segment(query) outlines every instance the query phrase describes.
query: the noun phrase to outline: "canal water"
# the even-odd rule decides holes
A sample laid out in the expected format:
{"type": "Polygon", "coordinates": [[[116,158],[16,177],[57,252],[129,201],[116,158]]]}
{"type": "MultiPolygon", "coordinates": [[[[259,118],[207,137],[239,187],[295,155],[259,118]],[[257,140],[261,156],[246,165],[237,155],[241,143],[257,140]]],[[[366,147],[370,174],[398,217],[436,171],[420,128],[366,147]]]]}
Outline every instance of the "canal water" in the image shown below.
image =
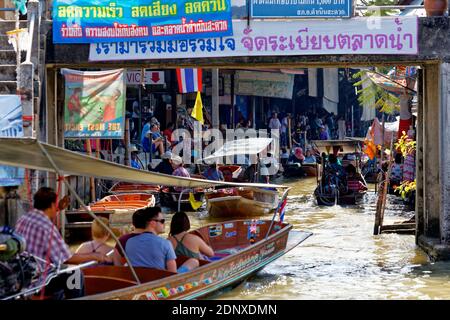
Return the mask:
{"type": "MultiPolygon", "coordinates": [[[[294,225],[294,229],[309,231],[314,234],[300,245],[237,287],[213,298],[218,299],[279,299],[283,300],[296,299],[450,299],[450,263],[430,263],[427,257],[415,244],[415,237],[411,235],[387,234],[373,236],[374,219],[376,196],[372,189],[367,195],[363,204],[349,207],[318,207],[312,194],[316,184],[315,177],[299,180],[275,182],[293,187],[290,193],[285,220],[294,225]]],[[[407,220],[415,214],[405,210],[399,201],[393,197],[388,200],[387,210],[385,214],[385,224],[407,220]]],[[[193,229],[212,222],[198,213],[190,213],[191,222],[193,229]]]]}

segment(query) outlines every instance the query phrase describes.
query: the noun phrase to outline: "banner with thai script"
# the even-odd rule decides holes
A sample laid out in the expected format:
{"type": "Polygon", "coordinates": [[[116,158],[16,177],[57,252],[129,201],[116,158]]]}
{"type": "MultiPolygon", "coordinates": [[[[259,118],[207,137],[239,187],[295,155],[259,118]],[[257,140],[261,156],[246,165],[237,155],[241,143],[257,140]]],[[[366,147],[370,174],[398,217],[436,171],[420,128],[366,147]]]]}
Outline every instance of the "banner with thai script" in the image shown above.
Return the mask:
{"type": "MultiPolygon", "coordinates": [[[[24,133],[23,131],[22,110],[22,103],[19,95],[0,95],[0,137],[23,137],[24,133]]],[[[17,186],[22,184],[24,180],[24,169],[22,168],[7,166],[0,166],[0,186],[17,186]]]]}
{"type": "Polygon", "coordinates": [[[53,10],[53,43],[89,43],[127,41],[134,40],[138,41],[206,38],[232,35],[231,5],[230,0],[132,0],[125,1],[102,0],[55,0],[53,10]]]}
{"type": "Polygon", "coordinates": [[[124,132],[124,127],[126,92],[124,69],[111,70],[105,71],[86,72],[68,69],[62,69],[61,72],[65,77],[65,101],[64,105],[65,109],[64,117],[65,125],[65,138],[123,138],[124,132]]]}
{"type": "Polygon", "coordinates": [[[210,38],[170,41],[150,41],[140,42],[136,41],[113,43],[91,44],[89,61],[172,59],[191,58],[247,56],[316,55],[364,54],[394,54],[401,55],[418,53],[418,34],[417,17],[379,17],[379,21],[375,24],[366,18],[357,18],[346,20],[333,21],[329,20],[321,21],[314,20],[292,21],[252,21],[249,27],[246,21],[233,21],[234,35],[229,37],[210,38]]]}
{"type": "Polygon", "coordinates": [[[274,97],[279,98],[292,99],[294,82],[294,75],[269,72],[247,71],[236,71],[235,76],[235,94],[239,95],[252,96],[274,97]]]}
{"type": "Polygon", "coordinates": [[[316,18],[320,17],[325,18],[334,18],[351,17],[352,11],[352,0],[251,0],[251,11],[252,17],[259,18],[293,18],[297,17],[316,18]]]}

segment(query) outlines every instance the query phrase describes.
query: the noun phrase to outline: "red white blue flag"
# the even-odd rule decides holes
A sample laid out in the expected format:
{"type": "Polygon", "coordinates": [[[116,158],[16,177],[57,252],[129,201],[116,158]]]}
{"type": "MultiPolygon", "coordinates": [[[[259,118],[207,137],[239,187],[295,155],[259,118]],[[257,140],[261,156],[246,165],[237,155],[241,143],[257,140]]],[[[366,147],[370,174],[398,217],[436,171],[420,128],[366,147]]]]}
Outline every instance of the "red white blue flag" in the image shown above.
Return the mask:
{"type": "Polygon", "coordinates": [[[191,69],[176,69],[179,89],[179,93],[202,92],[202,69],[195,68],[191,69]]]}
{"type": "Polygon", "coordinates": [[[285,210],[287,202],[287,196],[282,203],[280,209],[280,217],[279,221],[282,222],[283,222],[285,213],[285,210]]]}

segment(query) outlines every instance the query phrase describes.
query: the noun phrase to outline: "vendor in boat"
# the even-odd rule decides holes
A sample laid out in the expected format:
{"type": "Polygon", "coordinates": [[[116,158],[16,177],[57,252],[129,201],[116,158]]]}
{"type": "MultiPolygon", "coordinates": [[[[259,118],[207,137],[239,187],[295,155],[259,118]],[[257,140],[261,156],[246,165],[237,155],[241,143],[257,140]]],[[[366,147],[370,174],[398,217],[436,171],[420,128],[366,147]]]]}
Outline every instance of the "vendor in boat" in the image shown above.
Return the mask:
{"type": "Polygon", "coordinates": [[[214,252],[212,248],[205,243],[205,241],[198,236],[187,232],[190,230],[190,222],[186,212],[177,212],[172,218],[168,240],[171,242],[177,256],[185,256],[190,258],[178,269],[179,273],[187,272],[199,266],[199,259],[204,259],[203,255],[210,257],[214,257],[214,252]]]}
{"type": "Polygon", "coordinates": [[[303,155],[303,151],[301,147],[298,147],[294,148],[294,154],[292,155],[291,156],[289,160],[290,163],[298,163],[302,164],[305,159],[305,156],[303,155]]]}
{"type": "MultiPolygon", "coordinates": [[[[112,257],[108,257],[108,253],[112,251],[114,247],[108,246],[107,242],[110,238],[110,233],[100,224],[98,220],[93,220],[91,227],[91,234],[93,239],[94,240],[82,243],[76,251],[76,253],[80,254],[84,254],[99,253],[105,255],[107,258],[104,264],[112,264],[112,257]]],[[[109,220],[103,217],[98,217],[108,228],[109,226],[109,220]]]]}
{"type": "Polygon", "coordinates": [[[311,151],[311,149],[307,149],[306,151],[305,158],[303,162],[303,164],[316,164],[317,162],[316,158],[311,151]]]}
{"type": "Polygon", "coordinates": [[[218,166],[216,162],[211,163],[209,166],[202,174],[204,178],[208,180],[219,181],[224,181],[224,177],[222,172],[218,169],[218,166]]]}
{"type": "Polygon", "coordinates": [[[362,192],[367,190],[367,187],[363,177],[362,176],[351,163],[346,167],[347,177],[347,187],[349,192],[355,192],[357,193],[362,192]]]}
{"type": "Polygon", "coordinates": [[[174,171],[172,166],[171,161],[172,153],[169,151],[167,151],[161,156],[162,160],[155,168],[154,171],[160,173],[165,174],[172,175],[173,171],[174,171]]]}
{"type": "MultiPolygon", "coordinates": [[[[57,203],[57,195],[52,188],[42,187],[33,195],[33,209],[18,219],[16,226],[16,232],[24,238],[26,242],[26,249],[28,253],[40,259],[40,265],[42,270],[48,269],[50,263],[56,266],[63,264],[78,264],[90,261],[97,261],[101,263],[105,262],[108,258],[101,252],[83,254],[79,253],[72,254],[68,246],[64,241],[62,237],[54,223],[57,215],[58,211],[67,208],[71,199],[67,196],[57,203]]],[[[62,273],[50,281],[51,282],[45,288],[45,295],[54,299],[71,298],[79,297],[84,295],[84,285],[79,288],[69,288],[67,279],[74,276],[70,273],[62,273]]]]}
{"type": "MultiPolygon", "coordinates": [[[[125,249],[127,241],[132,238],[140,234],[145,231],[146,223],[145,217],[145,213],[143,209],[141,209],[134,212],[132,216],[132,223],[134,230],[130,233],[126,234],[122,236],[118,239],[123,249],[125,249]]],[[[122,266],[125,262],[124,255],[118,244],[116,244],[113,255],[113,261],[114,265],[118,266],[122,266]]]]}
{"type": "MultiPolygon", "coordinates": [[[[172,167],[174,170],[172,174],[172,175],[180,177],[185,177],[190,178],[191,176],[190,174],[183,165],[183,161],[181,157],[176,155],[172,155],[171,161],[172,165],[172,167]]],[[[173,189],[178,192],[182,191],[183,189],[184,188],[176,187],[173,189]]]]}

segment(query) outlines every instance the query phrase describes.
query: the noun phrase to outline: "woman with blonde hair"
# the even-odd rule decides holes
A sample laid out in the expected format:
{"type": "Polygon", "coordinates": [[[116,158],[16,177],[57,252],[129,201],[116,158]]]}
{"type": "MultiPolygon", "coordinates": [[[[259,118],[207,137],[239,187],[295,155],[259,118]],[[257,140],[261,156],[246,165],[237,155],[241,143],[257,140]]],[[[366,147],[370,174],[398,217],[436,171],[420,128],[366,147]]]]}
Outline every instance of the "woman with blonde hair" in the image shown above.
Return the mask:
{"type": "MultiPolygon", "coordinates": [[[[87,242],[82,243],[75,253],[86,254],[97,253],[102,256],[107,258],[101,262],[107,264],[112,264],[112,257],[106,255],[114,249],[106,243],[110,237],[109,233],[97,220],[93,220],[91,228],[92,240],[87,242]]],[[[98,217],[105,225],[109,227],[109,220],[103,217],[98,217]]]]}

